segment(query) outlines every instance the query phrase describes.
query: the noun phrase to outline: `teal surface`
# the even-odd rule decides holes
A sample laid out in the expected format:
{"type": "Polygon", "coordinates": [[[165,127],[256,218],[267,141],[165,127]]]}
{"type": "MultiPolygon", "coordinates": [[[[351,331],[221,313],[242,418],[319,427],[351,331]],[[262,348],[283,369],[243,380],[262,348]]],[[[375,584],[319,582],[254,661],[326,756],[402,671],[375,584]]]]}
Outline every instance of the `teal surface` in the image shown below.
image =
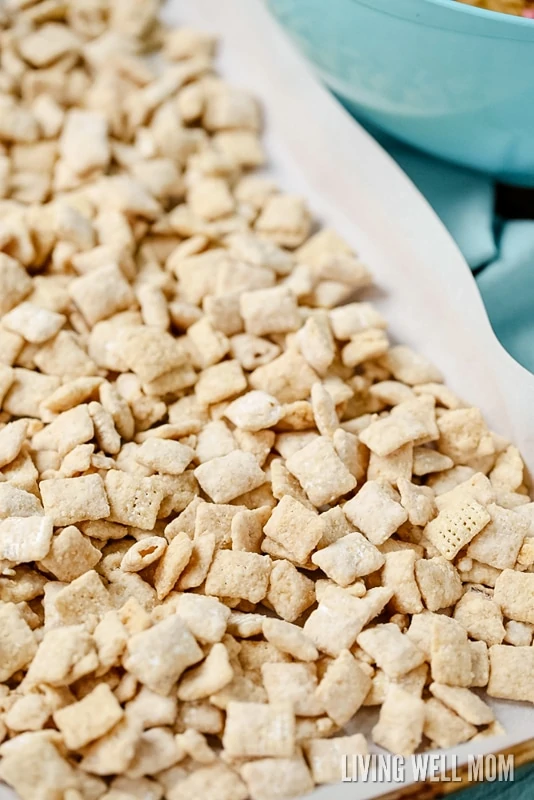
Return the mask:
{"type": "Polygon", "coordinates": [[[534,766],[527,766],[516,769],[514,782],[506,782],[484,783],[476,785],[471,788],[457,792],[450,796],[456,800],[532,800],[534,793],[534,766]]]}
{"type": "Polygon", "coordinates": [[[489,12],[449,0],[285,0],[268,0],[269,7],[293,36],[327,83],[361,119],[424,151],[465,166],[485,171],[509,182],[534,186],[534,20],[489,12]]]}
{"type": "Polygon", "coordinates": [[[428,200],[445,224],[462,251],[475,276],[491,322],[496,334],[504,346],[521,364],[534,373],[534,220],[501,220],[494,215],[495,185],[492,178],[483,174],[460,168],[419,153],[372,129],[371,131],[411,178],[428,200]]]}
{"type": "Polygon", "coordinates": [[[462,251],[475,276],[494,331],[506,349],[521,364],[534,374],[534,220],[501,220],[494,215],[495,187],[492,179],[479,173],[458,168],[416,152],[386,137],[379,137],[383,144],[423,193],[445,224],[462,251]]]}

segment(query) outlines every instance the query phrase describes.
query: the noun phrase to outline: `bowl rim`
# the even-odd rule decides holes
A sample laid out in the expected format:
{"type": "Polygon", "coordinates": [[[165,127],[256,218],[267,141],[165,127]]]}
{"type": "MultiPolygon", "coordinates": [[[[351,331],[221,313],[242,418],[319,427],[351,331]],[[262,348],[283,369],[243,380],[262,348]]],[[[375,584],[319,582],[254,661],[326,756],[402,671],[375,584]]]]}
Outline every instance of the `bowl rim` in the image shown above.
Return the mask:
{"type": "Polygon", "coordinates": [[[485,18],[499,18],[502,22],[506,21],[508,24],[525,26],[534,24],[534,20],[513,14],[487,9],[480,8],[462,2],[458,0],[425,0],[425,2],[438,6],[450,8],[457,13],[466,13],[485,18]]]}

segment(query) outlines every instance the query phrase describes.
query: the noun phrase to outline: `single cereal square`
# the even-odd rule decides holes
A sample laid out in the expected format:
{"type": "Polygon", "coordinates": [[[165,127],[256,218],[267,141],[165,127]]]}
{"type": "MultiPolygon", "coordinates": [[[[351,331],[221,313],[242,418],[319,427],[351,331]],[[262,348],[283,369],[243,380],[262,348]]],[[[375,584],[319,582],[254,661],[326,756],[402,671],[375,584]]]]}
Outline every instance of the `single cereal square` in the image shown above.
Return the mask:
{"type": "Polygon", "coordinates": [[[354,532],[354,526],[351,525],[345,515],[341,506],[336,506],[323,513],[320,516],[324,526],[323,536],[319,544],[319,548],[325,548],[335,543],[339,540],[354,532]]]}
{"type": "Polygon", "coordinates": [[[206,536],[214,536],[218,549],[226,549],[230,547],[232,540],[231,531],[234,518],[243,510],[243,506],[225,504],[201,502],[197,507],[193,531],[193,538],[197,541],[206,536]]]}
{"type": "Polygon", "coordinates": [[[196,449],[196,461],[200,464],[204,463],[214,458],[226,455],[237,448],[237,442],[227,424],[222,420],[215,420],[206,424],[199,432],[197,436],[196,449]]]}
{"type": "Polygon", "coordinates": [[[69,293],[91,327],[101,320],[106,319],[132,305],[135,301],[134,293],[118,266],[112,264],[94,269],[84,275],[73,280],[69,286],[69,293]]]}
{"type": "Polygon", "coordinates": [[[182,340],[156,328],[136,326],[136,327],[121,327],[115,337],[114,349],[121,362],[134,372],[147,388],[147,394],[156,380],[184,366],[189,358],[189,354],[182,340]]]}
{"type": "Polygon", "coordinates": [[[335,338],[341,341],[348,341],[353,335],[369,328],[379,329],[387,327],[387,322],[371,303],[363,302],[356,302],[347,304],[331,310],[329,316],[332,328],[335,338]]]}
{"type": "Polygon", "coordinates": [[[319,567],[329,577],[342,587],[346,587],[353,583],[359,577],[371,574],[383,566],[385,558],[380,551],[359,532],[354,532],[343,536],[332,544],[314,553],[311,558],[312,562],[319,567]]]}
{"type": "Polygon", "coordinates": [[[348,649],[343,651],[328,666],[324,675],[315,693],[316,698],[320,700],[327,714],[338,726],[342,727],[351,720],[363,703],[371,686],[371,679],[348,649]]]}
{"type": "MultiPolygon", "coordinates": [[[[413,465],[413,445],[408,443],[386,456],[379,456],[370,450],[370,455],[367,476],[368,480],[375,480],[382,479],[398,486],[404,481],[409,481],[412,475],[413,465]]],[[[403,501],[403,504],[408,512],[410,511],[407,506],[403,501]]],[[[430,519],[432,515],[430,515],[424,524],[430,519]]]]}
{"type": "Polygon", "coordinates": [[[470,542],[467,555],[478,561],[500,569],[513,569],[523,542],[529,531],[529,522],[515,511],[502,508],[494,504],[490,504],[487,509],[491,516],[491,522],[470,542]]]}
{"type": "Polygon", "coordinates": [[[240,364],[236,359],[219,363],[209,367],[201,373],[195,387],[195,393],[198,400],[203,406],[221,402],[237,395],[247,388],[247,381],[240,364]]]}
{"type": "Polygon", "coordinates": [[[187,202],[194,214],[208,221],[212,221],[232,213],[234,209],[234,201],[227,184],[222,178],[214,178],[208,177],[197,180],[192,184],[187,193],[187,202]]]}
{"type": "Polygon", "coordinates": [[[32,286],[32,281],[30,276],[22,266],[13,258],[3,252],[0,255],[0,316],[2,316],[19,303],[30,293],[32,286]]]}
{"type": "Polygon", "coordinates": [[[368,539],[375,545],[383,544],[408,518],[407,512],[397,500],[398,496],[388,483],[380,481],[367,481],[352,499],[343,505],[343,510],[349,521],[365,534],[368,539]]]}
{"type": "Polygon", "coordinates": [[[462,408],[444,411],[440,416],[438,422],[440,436],[439,441],[439,450],[453,459],[456,464],[468,464],[470,459],[485,455],[493,455],[495,451],[492,436],[486,425],[480,410],[476,408],[462,408]]]}
{"type": "MultiPolygon", "coordinates": [[[[171,787],[166,794],[167,800],[197,800],[201,798],[208,800],[246,800],[249,795],[246,785],[230,767],[220,761],[212,765],[200,766],[195,771],[187,773],[183,769],[177,783],[172,782],[171,787]]],[[[127,800],[120,797],[116,800],[127,800]]],[[[172,769],[166,772],[171,773],[172,769]]]]}
{"type": "Polygon", "coordinates": [[[59,414],[53,422],[34,435],[31,446],[35,450],[57,450],[60,456],[64,456],[77,446],[91,441],[95,435],[94,425],[89,412],[89,408],[86,404],[82,404],[59,414]]]}
{"type": "Polygon", "coordinates": [[[442,556],[437,556],[429,559],[417,559],[415,563],[415,577],[425,605],[431,612],[454,605],[462,596],[463,592],[462,580],[453,564],[442,556]]]}
{"type": "MultiPolygon", "coordinates": [[[[408,521],[413,525],[424,527],[437,513],[433,490],[429,487],[425,486],[418,486],[401,477],[397,481],[397,485],[401,498],[401,503],[408,513],[408,521]]],[[[410,464],[410,473],[413,467],[410,464]]]]}
{"type": "Polygon", "coordinates": [[[471,739],[477,732],[476,727],[463,719],[439,700],[434,697],[425,702],[425,721],[423,731],[425,735],[435,746],[445,748],[453,747],[471,739]]]}
{"type": "MultiPolygon", "coordinates": [[[[347,367],[352,368],[356,367],[369,360],[373,360],[383,355],[387,352],[389,345],[388,337],[383,329],[368,328],[364,330],[351,335],[350,340],[343,348],[341,355],[343,364],[347,367]]],[[[324,302],[318,304],[330,307],[333,305],[339,305],[339,299],[336,303],[324,302]]],[[[326,300],[324,294],[321,299],[326,300]]],[[[340,299],[344,299],[343,294],[340,299]]]]}
{"type": "Polygon", "coordinates": [[[200,364],[202,368],[206,368],[221,361],[229,350],[229,340],[222,332],[213,328],[207,317],[203,317],[187,329],[187,336],[192,344],[195,360],[200,364]]]}
{"type": "Polygon", "coordinates": [[[106,474],[105,485],[110,507],[109,516],[110,520],[125,525],[131,525],[148,531],[153,530],[164,495],[156,480],[150,477],[141,477],[133,474],[111,469],[106,474]]]}
{"type": "Polygon", "coordinates": [[[243,431],[257,432],[275,425],[279,422],[282,412],[282,408],[276,398],[260,390],[252,390],[231,402],[224,414],[235,426],[243,431]]]}
{"type": "Polygon", "coordinates": [[[0,481],[0,519],[6,519],[10,517],[21,517],[41,516],[43,513],[43,509],[37,497],[26,490],[20,489],[6,481],[0,481]]]}
{"type": "Polygon", "coordinates": [[[489,678],[489,658],[487,645],[482,641],[470,641],[469,646],[471,653],[471,665],[473,673],[473,678],[471,683],[471,687],[483,687],[487,686],[489,678]]]}
{"type": "Polygon", "coordinates": [[[213,644],[221,641],[225,633],[231,613],[229,608],[214,598],[191,593],[181,595],[177,604],[177,613],[186,623],[193,634],[200,642],[213,644]]]}
{"type": "Polygon", "coordinates": [[[51,338],[56,334],[66,321],[65,316],[41,307],[30,302],[25,302],[18,305],[2,318],[2,325],[9,330],[20,335],[28,342],[40,344],[51,338]]]}
{"type": "Polygon", "coordinates": [[[227,503],[245,493],[257,488],[265,482],[266,476],[253,455],[239,450],[234,450],[224,456],[220,456],[202,464],[193,471],[201,487],[215,503],[227,503]]]}
{"type": "Polygon", "coordinates": [[[66,745],[69,749],[78,750],[91,742],[107,733],[122,717],[124,713],[114,694],[106,683],[101,683],[95,689],[78,702],[68,705],[53,714],[54,721],[62,734],[66,745]]]}
{"type": "Polygon", "coordinates": [[[13,603],[1,603],[0,608],[0,681],[3,683],[9,680],[13,674],[27,666],[31,662],[37,651],[37,641],[34,634],[23,617],[19,608],[13,603]]]}
{"type": "Polygon", "coordinates": [[[414,550],[408,549],[389,552],[384,555],[385,563],[382,572],[382,586],[392,589],[393,593],[390,603],[390,608],[395,611],[406,614],[419,614],[423,609],[420,590],[416,581],[415,571],[419,558],[414,550]]]}
{"type": "Polygon", "coordinates": [[[230,340],[230,350],[233,357],[240,363],[242,367],[248,370],[253,370],[268,363],[277,357],[280,353],[280,347],[267,339],[243,333],[232,336],[230,340]]]}
{"type": "Polygon", "coordinates": [[[111,512],[103,480],[97,473],[78,477],[62,479],[58,478],[43,480],[39,485],[45,513],[52,518],[55,526],[65,526],[88,520],[97,520],[107,518],[111,512]]]}
{"type": "Polygon", "coordinates": [[[158,772],[173,766],[179,758],[180,754],[178,742],[169,729],[162,727],[155,727],[141,733],[134,757],[126,771],[126,775],[132,779],[139,779],[144,775],[158,772]]]}
{"type": "Polygon", "coordinates": [[[458,621],[437,613],[433,618],[430,647],[432,679],[436,682],[454,686],[466,687],[470,686],[473,678],[471,655],[466,631],[458,621]]]}
{"type": "Polygon", "coordinates": [[[4,559],[13,565],[35,561],[38,561],[47,555],[51,546],[53,526],[51,517],[47,516],[33,515],[31,516],[9,516],[0,522],[0,560],[4,559]]]}
{"type": "Polygon", "coordinates": [[[158,599],[161,601],[171,592],[190,561],[193,549],[193,543],[186,533],[182,532],[174,537],[159,560],[154,573],[154,577],[153,581],[158,599]]]}
{"type": "Polygon", "coordinates": [[[41,565],[60,581],[70,582],[89,570],[93,569],[102,557],[101,551],[92,544],[90,539],[82,534],[76,526],[67,526],[53,537],[50,548],[46,556],[40,560],[41,565]]]}
{"type": "Polygon", "coordinates": [[[167,549],[167,541],[164,537],[158,536],[148,536],[139,540],[129,548],[122,558],[120,567],[123,572],[139,572],[160,559],[167,549]]]}
{"type": "Polygon", "coordinates": [[[225,730],[223,738],[223,747],[230,756],[261,757],[289,757],[293,756],[295,745],[295,720],[294,713],[290,704],[271,704],[230,702],[227,707],[227,716],[225,730]]]}
{"type": "Polygon", "coordinates": [[[409,385],[414,385],[431,382],[442,382],[442,377],[439,371],[422,355],[413,351],[412,349],[404,345],[397,345],[390,349],[384,361],[396,380],[409,385]]]}
{"type": "Polygon", "coordinates": [[[453,507],[462,501],[467,499],[475,501],[485,507],[491,505],[495,500],[495,492],[489,479],[481,472],[469,473],[471,474],[458,475],[453,487],[445,491],[441,489],[436,498],[436,505],[440,511],[444,508],[453,507]]]}
{"type": "Polygon", "coordinates": [[[534,573],[515,571],[511,569],[504,569],[496,580],[493,599],[500,607],[504,615],[516,621],[534,624],[534,573]]]}
{"type": "Polygon", "coordinates": [[[314,694],[317,687],[317,671],[314,664],[268,662],[261,665],[261,673],[263,682],[270,704],[285,704],[292,705],[296,715],[308,717],[321,715],[324,711],[322,703],[314,694]]]}
{"type": "Polygon", "coordinates": [[[524,464],[520,453],[516,447],[510,444],[497,458],[494,466],[489,475],[492,485],[506,491],[516,491],[523,481],[524,469],[524,464]]]}
{"type": "Polygon", "coordinates": [[[69,584],[59,584],[59,590],[54,599],[54,608],[62,625],[74,625],[96,621],[103,617],[111,608],[111,602],[110,595],[96,571],[91,570],[84,573],[69,584]]]}
{"type": "Polygon", "coordinates": [[[274,194],[268,198],[256,223],[256,229],[274,241],[278,245],[292,249],[302,244],[309,234],[311,225],[311,218],[303,198],[294,195],[284,194],[274,194]]]}
{"type": "Polygon", "coordinates": [[[168,695],[182,674],[186,669],[202,660],[204,655],[185,623],[178,616],[170,616],[147,630],[136,634],[129,639],[127,646],[127,654],[124,659],[124,668],[137,677],[139,681],[157,694],[168,695]]]}
{"type": "Polygon", "coordinates": [[[466,406],[425,356],[392,340],[385,317],[359,294],[372,284],[371,270],[347,240],[312,217],[305,198],[283,192],[271,178],[249,172],[266,166],[260,105],[250,93],[232,87],[218,71],[216,37],[183,26],[173,31],[158,20],[158,0],[9,0],[0,12],[0,777],[21,800],[282,800],[316,793],[315,786],[362,780],[362,756],[382,748],[403,756],[498,735],[502,730],[481,690],[501,700],[534,702],[534,500],[528,466],[515,445],[489,428],[480,409],[466,406]]]}
{"type": "Polygon", "coordinates": [[[174,475],[181,475],[193,459],[195,455],[195,451],[191,448],[179,442],[168,439],[160,439],[156,437],[151,437],[142,443],[136,453],[135,457],[138,462],[157,472],[174,475]]]}
{"type": "Polygon", "coordinates": [[[269,506],[258,507],[260,508],[239,510],[231,520],[231,545],[233,550],[243,550],[249,552],[260,552],[260,544],[263,538],[263,527],[270,516],[271,510],[269,506]]]}
{"type": "Polygon", "coordinates": [[[438,438],[438,430],[435,419],[435,399],[427,395],[411,400],[405,401],[394,407],[389,415],[372,423],[361,432],[360,439],[371,450],[379,456],[386,456],[408,443],[421,444],[438,438]]]}
{"type": "Polygon", "coordinates": [[[425,702],[397,685],[391,684],[388,689],[385,700],[381,708],[378,722],[372,730],[372,738],[375,743],[395,754],[408,755],[413,754],[421,742],[425,717],[425,702]]]}
{"type": "Polygon", "coordinates": [[[354,756],[365,756],[368,752],[367,742],[363,734],[359,733],[350,736],[342,736],[331,739],[313,738],[304,741],[303,748],[312,773],[313,779],[316,784],[336,784],[341,782],[343,774],[343,765],[345,758],[350,766],[354,756]]]}
{"type": "Polygon", "coordinates": [[[224,644],[219,642],[213,645],[207,656],[199,666],[189,670],[181,679],[178,688],[178,699],[182,701],[191,702],[205,699],[221,691],[232,682],[234,675],[234,670],[230,661],[229,653],[224,644]]]}
{"type": "Polygon", "coordinates": [[[424,662],[426,655],[413,643],[409,637],[402,633],[396,625],[392,623],[380,624],[361,632],[357,638],[358,645],[369,654],[380,668],[391,678],[397,679],[414,669],[424,662]]]}
{"type": "Polygon", "coordinates": [[[310,366],[319,374],[324,374],[334,359],[336,354],[334,341],[327,314],[321,310],[309,317],[297,333],[296,337],[300,351],[310,366]]]}
{"type": "Polygon", "coordinates": [[[17,417],[24,417],[41,418],[41,404],[59,388],[61,381],[56,375],[47,375],[27,369],[18,367],[13,370],[13,381],[3,400],[2,410],[17,417]]]}
{"type": "Polygon", "coordinates": [[[10,785],[20,798],[31,798],[51,796],[60,792],[67,798],[72,787],[80,785],[80,780],[75,770],[59,751],[57,739],[53,738],[53,732],[27,732],[13,741],[6,742],[2,747],[1,779],[10,785]],[[38,795],[34,790],[39,786],[38,795]]]}
{"type": "Polygon", "coordinates": [[[221,597],[228,597],[239,598],[254,603],[261,602],[267,595],[272,562],[269,557],[241,551],[222,550],[217,552],[212,562],[206,578],[205,587],[206,594],[221,597]]]}
{"type": "Polygon", "coordinates": [[[533,626],[526,623],[518,622],[509,619],[505,626],[505,635],[504,640],[506,643],[518,646],[527,646],[532,643],[533,633],[533,626]]]}
{"type": "Polygon", "coordinates": [[[68,686],[84,676],[96,670],[99,665],[94,639],[82,625],[74,625],[50,629],[46,631],[26,675],[25,682],[28,687],[44,684],[55,687],[61,687],[68,686]]]}
{"type": "Polygon", "coordinates": [[[497,602],[485,592],[475,589],[467,590],[456,604],[453,616],[465,629],[470,637],[475,640],[484,642],[489,646],[499,644],[503,641],[506,632],[503,622],[503,615],[497,602]]]}
{"type": "Polygon", "coordinates": [[[428,539],[442,554],[448,560],[454,559],[458,552],[483,530],[491,519],[490,514],[485,507],[474,500],[468,498],[459,501],[453,505],[443,508],[435,519],[428,523],[425,528],[425,535],[428,539]]]}
{"type": "Polygon", "coordinates": [[[282,459],[275,458],[270,463],[270,470],[271,486],[273,495],[276,499],[281,500],[287,495],[292,497],[310,510],[315,511],[315,507],[308,499],[304,491],[297,480],[287,469],[282,459]]]}
{"type": "Polygon", "coordinates": [[[272,565],[267,599],[278,615],[288,622],[295,622],[315,601],[315,590],[313,581],[300,572],[293,564],[286,560],[276,560],[272,565]]]}
{"type": "Polygon", "coordinates": [[[317,507],[330,503],[351,491],[356,485],[356,480],[338,456],[331,441],[326,437],[321,436],[293,454],[286,462],[287,469],[297,478],[312,503],[317,507]]]}
{"type": "Polygon", "coordinates": [[[296,330],[300,327],[301,320],[295,296],[290,290],[283,286],[279,286],[248,292],[243,292],[240,297],[240,312],[245,324],[246,332],[253,335],[262,336],[277,333],[283,333],[296,330]]]}
{"type": "MultiPolygon", "coordinates": [[[[454,469],[464,469],[463,467],[459,468],[454,468],[454,461],[449,457],[444,455],[430,447],[422,446],[414,447],[413,474],[417,476],[423,476],[432,473],[438,473],[444,471],[448,471],[444,474],[448,475],[454,469]]],[[[438,490],[433,481],[428,484],[437,492],[438,490]]]]}
{"type": "Polygon", "coordinates": [[[267,617],[263,620],[262,631],[267,641],[274,645],[277,649],[290,655],[294,658],[300,661],[316,661],[319,656],[317,649],[313,643],[302,631],[300,627],[281,620],[267,617]]]}
{"type": "Polygon", "coordinates": [[[3,399],[13,380],[13,372],[10,368],[15,362],[24,345],[23,338],[1,327],[0,328],[0,400],[3,399]]]}
{"type": "Polygon", "coordinates": [[[487,690],[489,696],[508,700],[534,702],[534,647],[530,646],[515,647],[508,645],[498,645],[489,648],[490,674],[487,690]]]}
{"type": "Polygon", "coordinates": [[[338,656],[342,650],[351,648],[359,634],[367,623],[379,613],[391,597],[391,590],[379,588],[369,591],[364,599],[352,596],[347,590],[334,586],[327,588],[321,598],[317,609],[313,611],[304,624],[303,631],[314,643],[318,649],[334,657],[338,656]]]}
{"type": "Polygon", "coordinates": [[[289,495],[285,495],[274,509],[264,528],[265,535],[282,545],[288,553],[292,554],[297,562],[304,562],[315,548],[323,535],[323,526],[320,516],[307,508],[289,495]]]}
{"type": "Polygon", "coordinates": [[[432,695],[459,715],[460,717],[473,725],[487,725],[494,721],[495,717],[493,710],[475,693],[466,688],[449,686],[435,682],[430,684],[429,689],[432,695]]]}
{"type": "Polygon", "coordinates": [[[308,400],[312,385],[318,380],[318,376],[299,352],[294,349],[288,349],[284,353],[265,364],[257,367],[249,376],[249,381],[252,388],[264,391],[276,397],[280,403],[290,403],[301,400],[308,400]]]}
{"type": "Polygon", "coordinates": [[[186,703],[179,709],[179,721],[183,723],[187,729],[192,729],[203,734],[218,734],[222,733],[224,726],[224,718],[221,710],[216,707],[209,702],[203,701],[196,701],[198,702],[186,703]]]}
{"type": "Polygon", "coordinates": [[[298,797],[309,794],[315,786],[305,761],[300,754],[292,758],[260,759],[246,763],[241,767],[240,773],[247,785],[252,800],[271,800],[273,796],[273,786],[280,797],[298,797]]]}

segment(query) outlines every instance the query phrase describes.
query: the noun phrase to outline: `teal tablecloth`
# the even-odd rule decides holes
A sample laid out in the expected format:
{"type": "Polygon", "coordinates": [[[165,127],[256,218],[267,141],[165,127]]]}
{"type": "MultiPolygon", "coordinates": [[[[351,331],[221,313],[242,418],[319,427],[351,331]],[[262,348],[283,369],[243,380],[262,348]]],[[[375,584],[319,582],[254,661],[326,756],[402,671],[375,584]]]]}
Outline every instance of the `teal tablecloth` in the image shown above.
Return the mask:
{"type": "Polygon", "coordinates": [[[462,251],[475,276],[495,332],[506,349],[529,370],[534,372],[534,193],[521,195],[530,206],[524,215],[533,219],[513,219],[518,203],[500,203],[499,213],[495,212],[497,188],[490,177],[450,165],[419,153],[373,131],[375,135],[398,162],[426,197],[443,221],[462,251]]]}
{"type": "Polygon", "coordinates": [[[513,782],[482,783],[465,790],[450,795],[451,799],[464,800],[532,800],[534,793],[534,766],[524,766],[516,770],[513,782]]]}

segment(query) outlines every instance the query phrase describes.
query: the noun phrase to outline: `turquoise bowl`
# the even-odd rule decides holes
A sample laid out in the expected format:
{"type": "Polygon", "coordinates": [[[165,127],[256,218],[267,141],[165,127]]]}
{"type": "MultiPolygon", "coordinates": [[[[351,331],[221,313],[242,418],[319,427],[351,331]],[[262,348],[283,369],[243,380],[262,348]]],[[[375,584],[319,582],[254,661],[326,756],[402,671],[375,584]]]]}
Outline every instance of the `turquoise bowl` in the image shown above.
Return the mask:
{"type": "Polygon", "coordinates": [[[481,10],[452,0],[267,0],[270,9],[297,42],[327,84],[362,122],[375,126],[405,142],[438,157],[492,174],[508,183],[534,186],[534,20],[481,10]]]}

